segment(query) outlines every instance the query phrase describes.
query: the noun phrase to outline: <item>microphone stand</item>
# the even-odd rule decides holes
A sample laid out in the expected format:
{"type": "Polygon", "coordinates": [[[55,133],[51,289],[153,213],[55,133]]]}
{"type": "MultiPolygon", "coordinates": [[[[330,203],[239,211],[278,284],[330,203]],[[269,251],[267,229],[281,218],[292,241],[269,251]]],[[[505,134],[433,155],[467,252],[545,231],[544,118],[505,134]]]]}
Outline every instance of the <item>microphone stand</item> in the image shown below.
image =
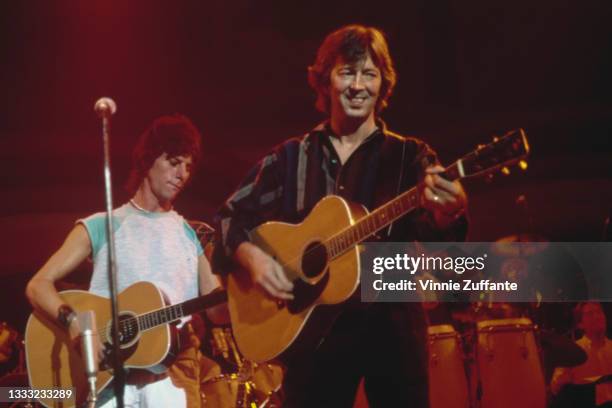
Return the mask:
{"type": "Polygon", "coordinates": [[[77,312],[77,320],[81,334],[81,349],[85,364],[85,371],[87,375],[87,379],[89,386],[89,394],[87,400],[87,408],[95,408],[97,400],[96,385],[98,369],[98,347],[99,339],[96,326],[95,311],[77,312]]]}
{"type": "Polygon", "coordinates": [[[118,408],[124,408],[124,403],[123,397],[124,395],[125,375],[120,351],[119,328],[119,321],[117,299],[116,259],[114,235],[113,218],[112,211],[113,207],[110,162],[109,142],[110,136],[110,117],[113,113],[109,106],[107,109],[99,111],[102,121],[104,157],[104,169],[106,212],[106,227],[108,246],[108,270],[111,306],[112,325],[111,336],[112,334],[113,358],[112,364],[114,375],[114,391],[118,408]]]}

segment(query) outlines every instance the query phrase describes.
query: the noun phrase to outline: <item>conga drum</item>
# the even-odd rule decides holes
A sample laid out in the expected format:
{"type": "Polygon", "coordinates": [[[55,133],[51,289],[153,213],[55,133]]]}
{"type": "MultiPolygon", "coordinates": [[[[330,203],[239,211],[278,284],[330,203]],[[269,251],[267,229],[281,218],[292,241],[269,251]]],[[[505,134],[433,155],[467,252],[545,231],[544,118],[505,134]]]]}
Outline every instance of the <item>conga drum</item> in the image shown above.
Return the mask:
{"type": "Polygon", "coordinates": [[[517,318],[481,321],[477,323],[477,360],[480,386],[479,395],[481,408],[546,408],[546,388],[539,354],[534,333],[534,326],[529,318],[517,318]]]}
{"type": "Polygon", "coordinates": [[[461,345],[461,338],[451,325],[445,325],[428,326],[429,375],[429,396],[431,408],[469,408],[469,400],[468,385],[465,372],[464,361],[461,345]]]}

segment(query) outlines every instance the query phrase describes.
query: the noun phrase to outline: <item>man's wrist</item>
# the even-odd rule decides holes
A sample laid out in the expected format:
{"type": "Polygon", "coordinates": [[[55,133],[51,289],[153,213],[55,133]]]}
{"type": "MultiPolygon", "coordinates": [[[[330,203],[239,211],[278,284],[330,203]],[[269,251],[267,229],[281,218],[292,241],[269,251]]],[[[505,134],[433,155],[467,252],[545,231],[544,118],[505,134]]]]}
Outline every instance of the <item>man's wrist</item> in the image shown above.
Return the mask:
{"type": "Polygon", "coordinates": [[[66,329],[70,329],[69,328],[71,324],[77,316],[75,311],[70,306],[66,304],[62,304],[58,309],[57,320],[60,325],[66,329]]]}

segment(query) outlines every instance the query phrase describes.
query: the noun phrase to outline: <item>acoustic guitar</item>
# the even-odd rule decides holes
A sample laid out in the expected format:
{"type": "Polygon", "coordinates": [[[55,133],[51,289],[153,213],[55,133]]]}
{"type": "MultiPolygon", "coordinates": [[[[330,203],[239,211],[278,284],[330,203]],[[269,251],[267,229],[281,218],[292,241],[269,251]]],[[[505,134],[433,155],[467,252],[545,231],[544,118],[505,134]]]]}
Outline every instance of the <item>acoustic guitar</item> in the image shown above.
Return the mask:
{"type": "MultiPolygon", "coordinates": [[[[227,295],[223,290],[174,305],[167,306],[161,291],[151,282],[138,282],[128,287],[118,295],[119,319],[119,337],[121,344],[121,357],[126,368],[144,369],[158,374],[166,370],[165,361],[170,351],[172,338],[170,324],[184,317],[226,301],[227,295]]],[[[34,390],[63,389],[73,388],[75,398],[67,399],[39,399],[40,403],[51,408],[69,408],[82,405],[86,401],[89,389],[81,356],[71,344],[68,332],[57,323],[35,311],[29,317],[25,333],[25,350],[29,383],[34,390]]],[[[81,290],[60,291],[60,297],[77,312],[91,310],[95,312],[99,338],[103,344],[111,344],[111,308],[109,299],[81,290]]],[[[112,368],[102,364],[97,375],[97,390],[98,396],[113,379],[112,368]]]]}
{"type": "MultiPolygon", "coordinates": [[[[316,306],[338,304],[348,299],[357,289],[360,279],[360,261],[358,244],[401,217],[419,207],[419,186],[415,186],[370,213],[363,207],[333,195],[327,196],[320,201],[302,223],[296,225],[280,222],[267,222],[250,231],[251,241],[276,260],[282,267],[286,275],[294,284],[294,300],[281,301],[270,296],[251,280],[249,271],[237,270],[229,275],[227,285],[229,309],[236,341],[245,358],[259,363],[283,357],[299,348],[297,344],[306,337],[317,336],[309,326],[307,336],[302,335],[316,306]]],[[[487,145],[482,146],[455,162],[445,170],[446,178],[450,180],[489,174],[498,169],[522,161],[528,155],[529,147],[525,133],[521,128],[510,132],[487,145]]]]}

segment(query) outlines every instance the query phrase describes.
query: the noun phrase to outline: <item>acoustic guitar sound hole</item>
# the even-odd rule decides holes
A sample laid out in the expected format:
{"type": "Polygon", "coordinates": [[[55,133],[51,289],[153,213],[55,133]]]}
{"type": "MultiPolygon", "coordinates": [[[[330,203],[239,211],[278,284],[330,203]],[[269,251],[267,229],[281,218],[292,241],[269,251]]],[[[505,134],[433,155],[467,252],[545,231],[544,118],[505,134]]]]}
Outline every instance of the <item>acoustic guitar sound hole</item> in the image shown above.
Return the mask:
{"type": "MultiPolygon", "coordinates": [[[[130,313],[124,312],[120,312],[119,319],[119,343],[121,347],[125,347],[136,340],[137,336],[139,335],[139,331],[137,319],[130,313]]],[[[111,321],[109,321],[106,328],[105,339],[109,344],[112,344],[112,325],[111,321]]]]}
{"type": "Polygon", "coordinates": [[[313,242],[306,247],[302,259],[302,270],[304,275],[309,278],[313,278],[318,276],[325,271],[328,261],[327,252],[325,246],[318,242],[313,242]]]}
{"type": "Polygon", "coordinates": [[[130,343],[134,341],[139,333],[137,321],[133,316],[126,314],[121,314],[119,318],[119,332],[120,344],[123,346],[130,343]]]}
{"type": "MultiPolygon", "coordinates": [[[[124,362],[130,358],[136,351],[139,343],[138,340],[139,331],[137,321],[135,317],[132,313],[124,312],[120,312],[119,319],[119,330],[120,358],[124,362]]],[[[101,370],[107,370],[112,368],[113,355],[112,336],[112,328],[110,320],[107,325],[107,330],[105,334],[105,338],[103,343],[104,347],[104,358],[99,364],[101,370]]]]}

